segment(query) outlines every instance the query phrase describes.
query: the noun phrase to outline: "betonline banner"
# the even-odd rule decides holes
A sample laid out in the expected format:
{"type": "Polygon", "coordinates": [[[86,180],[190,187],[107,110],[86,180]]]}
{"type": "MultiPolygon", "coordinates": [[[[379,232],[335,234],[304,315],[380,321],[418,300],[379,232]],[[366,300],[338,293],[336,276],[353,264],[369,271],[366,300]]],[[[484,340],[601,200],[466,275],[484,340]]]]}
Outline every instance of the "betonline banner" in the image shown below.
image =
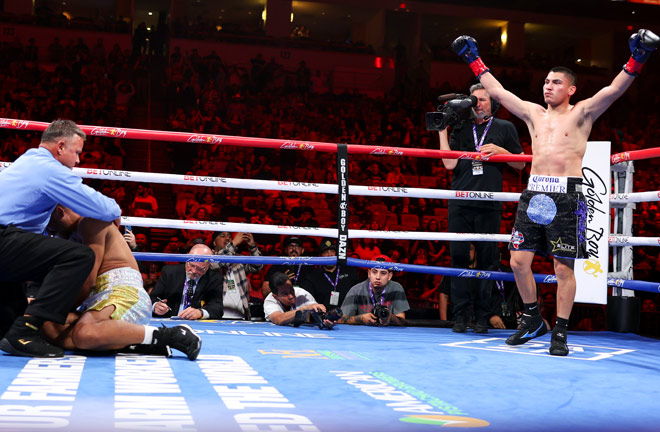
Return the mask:
{"type": "Polygon", "coordinates": [[[607,282],[609,247],[608,241],[610,222],[610,211],[609,198],[611,186],[610,175],[610,158],[611,146],[610,142],[588,142],[582,166],[583,183],[582,190],[587,202],[587,225],[585,234],[589,258],[576,260],[575,265],[575,273],[577,288],[575,301],[583,303],[607,304],[607,282]]]}

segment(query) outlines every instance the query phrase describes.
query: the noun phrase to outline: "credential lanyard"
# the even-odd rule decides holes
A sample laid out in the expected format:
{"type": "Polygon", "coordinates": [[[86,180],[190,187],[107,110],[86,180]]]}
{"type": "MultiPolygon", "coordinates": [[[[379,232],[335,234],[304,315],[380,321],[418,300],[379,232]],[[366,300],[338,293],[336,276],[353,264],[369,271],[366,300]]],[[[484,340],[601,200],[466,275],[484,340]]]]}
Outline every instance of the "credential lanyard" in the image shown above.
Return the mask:
{"type": "Polygon", "coordinates": [[[476,151],[480,151],[486,136],[493,121],[494,117],[493,118],[492,115],[487,124],[481,139],[478,139],[477,134],[476,128],[476,124],[477,123],[473,122],[473,135],[475,146],[476,151]]]}
{"type": "MultiPolygon", "coordinates": [[[[376,302],[375,296],[373,291],[371,282],[369,282],[369,290],[372,302],[375,307],[377,303],[376,302]]],[[[386,288],[384,288],[382,293],[381,294],[379,304],[382,305],[384,300],[386,288]]]]}
{"type": "Polygon", "coordinates": [[[339,278],[340,270],[340,266],[337,266],[337,270],[336,277],[334,284],[333,283],[329,276],[328,276],[326,272],[323,272],[324,275],[328,281],[333,287],[333,290],[336,290],[337,288],[339,278]]]}

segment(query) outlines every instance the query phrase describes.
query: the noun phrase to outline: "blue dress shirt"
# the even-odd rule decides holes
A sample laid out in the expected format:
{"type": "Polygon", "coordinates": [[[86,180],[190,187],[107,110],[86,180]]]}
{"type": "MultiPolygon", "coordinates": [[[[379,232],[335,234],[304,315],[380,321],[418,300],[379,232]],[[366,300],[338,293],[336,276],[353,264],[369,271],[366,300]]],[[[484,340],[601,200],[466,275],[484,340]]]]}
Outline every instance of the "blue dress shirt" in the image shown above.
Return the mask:
{"type": "Polygon", "coordinates": [[[58,202],[84,217],[89,217],[106,221],[111,221],[121,216],[121,209],[113,199],[107,197],[82,183],[82,179],[54,158],[47,148],[34,148],[28,150],[11,165],[0,173],[0,225],[12,224],[26,231],[37,233],[44,233],[52,212],[58,202]]]}

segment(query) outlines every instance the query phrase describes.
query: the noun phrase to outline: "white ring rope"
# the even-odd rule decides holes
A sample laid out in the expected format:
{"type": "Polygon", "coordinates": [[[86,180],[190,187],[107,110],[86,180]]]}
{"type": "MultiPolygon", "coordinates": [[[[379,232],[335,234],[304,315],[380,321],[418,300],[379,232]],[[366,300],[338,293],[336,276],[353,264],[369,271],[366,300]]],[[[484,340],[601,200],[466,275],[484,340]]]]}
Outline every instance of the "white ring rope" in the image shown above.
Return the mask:
{"type": "MultiPolygon", "coordinates": [[[[270,190],[332,194],[338,194],[338,185],[289,181],[277,181],[229,178],[221,177],[140,172],[120,170],[112,170],[97,168],[74,168],[74,172],[83,178],[166,184],[204,186],[257,190],[270,190]]],[[[464,191],[386,186],[366,186],[350,185],[351,195],[424,198],[437,199],[453,199],[507,202],[518,201],[521,193],[499,192],[464,191]]],[[[624,194],[610,194],[610,205],[619,206],[629,203],[660,201],[660,191],[649,191],[624,194]]],[[[0,162],[0,171],[10,166],[12,162],[0,162]]]]}
{"type": "MultiPolygon", "coordinates": [[[[227,222],[182,220],[155,218],[131,217],[122,216],[122,225],[148,227],[210,231],[245,232],[260,234],[305,235],[322,237],[337,238],[338,230],[334,228],[300,227],[293,226],[254,224],[227,222]]],[[[356,238],[422,240],[453,241],[481,241],[508,242],[511,236],[506,234],[445,233],[412,231],[385,231],[349,229],[349,238],[356,238]]],[[[660,237],[653,237],[608,236],[609,246],[660,246],[660,237]]]]}
{"type": "MultiPolygon", "coordinates": [[[[221,187],[260,190],[278,190],[338,194],[338,185],[297,182],[241,179],[206,176],[152,173],[94,168],[74,168],[74,172],[84,178],[153,183],[221,187]]],[[[290,235],[303,234],[313,236],[337,238],[339,230],[332,228],[302,227],[208,221],[197,221],[151,218],[128,217],[123,216],[122,225],[178,229],[193,229],[211,231],[247,232],[261,234],[273,234],[290,235]]],[[[351,195],[411,197],[439,199],[453,199],[495,201],[517,201],[521,193],[508,193],[443,190],[381,186],[350,186],[351,195]]],[[[504,234],[445,233],[412,231],[382,231],[349,229],[349,238],[356,238],[422,240],[449,241],[482,241],[509,242],[510,235],[504,234]]],[[[660,237],[637,237],[614,235],[608,238],[610,246],[660,246],[660,237]]],[[[618,205],[631,203],[660,200],[660,191],[611,195],[611,203],[618,205]]],[[[0,171],[10,166],[12,162],[0,162],[0,171]]]]}
{"type": "MultiPolygon", "coordinates": [[[[109,170],[94,168],[75,168],[74,172],[84,178],[116,180],[140,182],[219,187],[258,190],[277,190],[331,194],[338,194],[338,186],[334,184],[325,184],[291,181],[276,181],[230,178],[206,176],[135,172],[131,171],[109,170]]],[[[351,195],[425,198],[438,199],[455,199],[497,201],[519,201],[520,193],[487,192],[443,190],[387,186],[364,186],[350,185],[351,195]]]]}
{"type": "MultiPolygon", "coordinates": [[[[300,227],[292,226],[255,224],[209,221],[197,221],[135,217],[128,217],[122,216],[122,225],[148,227],[209,231],[234,232],[246,232],[263,234],[302,235],[337,238],[338,230],[334,228],[300,227]]],[[[453,241],[489,241],[508,242],[511,236],[507,234],[483,234],[422,232],[414,231],[381,231],[349,229],[349,238],[356,238],[426,240],[453,241]]]]}

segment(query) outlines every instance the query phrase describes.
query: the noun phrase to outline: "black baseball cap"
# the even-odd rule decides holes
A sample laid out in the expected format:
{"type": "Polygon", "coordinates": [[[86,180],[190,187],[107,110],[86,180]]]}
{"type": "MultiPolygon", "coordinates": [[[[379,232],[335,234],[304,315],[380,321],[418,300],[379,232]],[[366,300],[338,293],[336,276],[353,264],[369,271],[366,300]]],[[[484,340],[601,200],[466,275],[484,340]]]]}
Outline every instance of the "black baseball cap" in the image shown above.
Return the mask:
{"type": "Polygon", "coordinates": [[[323,239],[325,240],[322,240],[319,246],[319,253],[322,253],[330,249],[335,250],[336,250],[336,242],[333,240],[327,239],[323,239]]]}
{"type": "Polygon", "coordinates": [[[303,246],[303,242],[302,241],[299,237],[295,236],[290,236],[285,239],[283,243],[283,249],[292,244],[295,244],[302,247],[303,246]]]}

